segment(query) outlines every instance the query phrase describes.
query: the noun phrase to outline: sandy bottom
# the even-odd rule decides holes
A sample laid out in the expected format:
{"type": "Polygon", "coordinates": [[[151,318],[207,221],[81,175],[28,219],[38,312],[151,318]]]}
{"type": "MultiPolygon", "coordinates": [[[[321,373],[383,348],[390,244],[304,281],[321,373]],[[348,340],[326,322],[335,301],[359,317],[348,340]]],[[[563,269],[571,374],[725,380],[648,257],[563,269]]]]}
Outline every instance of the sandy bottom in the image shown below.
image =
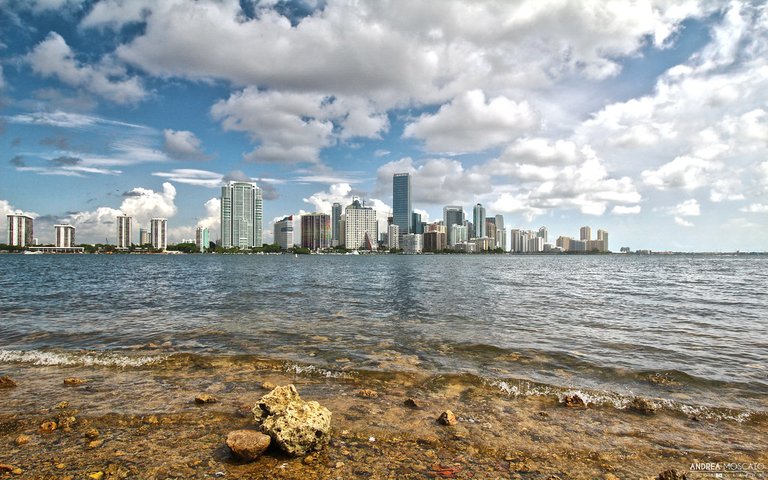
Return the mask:
{"type": "MultiPolygon", "coordinates": [[[[363,478],[379,479],[466,478],[575,479],[654,478],[664,470],[675,469],[691,478],[717,478],[712,473],[690,472],[692,463],[723,463],[768,464],[768,423],[763,418],[746,422],[703,420],[670,413],[643,414],[611,408],[562,407],[554,397],[511,397],[495,388],[470,382],[464,377],[427,377],[414,374],[375,374],[345,378],[328,378],[320,372],[287,373],[268,362],[190,362],[173,366],[138,369],[13,365],[0,372],[13,378],[19,386],[0,390],[0,463],[22,470],[0,472],[0,478],[58,479],[111,478],[169,479],[240,478],[332,479],[363,478]],[[224,440],[228,431],[254,426],[249,410],[265,392],[261,383],[294,384],[304,400],[316,400],[333,412],[333,440],[325,449],[303,458],[289,458],[272,449],[254,463],[241,463],[232,458],[224,440]],[[435,421],[444,409],[451,409],[459,418],[456,426],[444,426],[435,421]],[[200,392],[214,395],[219,402],[197,406],[193,400],[200,392]],[[56,420],[60,426],[50,434],[41,431],[42,423],[56,420]],[[80,377],[88,381],[78,385],[64,385],[66,377],[80,377]],[[374,389],[378,398],[360,397],[359,389],[374,389]],[[404,405],[408,398],[416,400],[418,409],[404,405]],[[18,437],[27,436],[27,443],[17,445],[18,437]]],[[[739,475],[727,472],[722,478],[767,478],[768,470],[739,475]]]]}

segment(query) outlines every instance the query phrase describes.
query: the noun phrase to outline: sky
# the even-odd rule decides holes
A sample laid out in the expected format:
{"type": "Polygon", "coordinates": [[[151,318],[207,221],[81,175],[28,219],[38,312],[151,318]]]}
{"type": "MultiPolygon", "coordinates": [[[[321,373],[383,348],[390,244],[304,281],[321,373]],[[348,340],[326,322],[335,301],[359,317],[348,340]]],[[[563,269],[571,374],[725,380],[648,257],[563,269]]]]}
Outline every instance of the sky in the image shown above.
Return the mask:
{"type": "Polygon", "coordinates": [[[560,235],[577,237],[582,224],[610,232],[610,248],[686,251],[767,251],[768,239],[768,9],[764,2],[685,0],[521,0],[347,1],[211,0],[0,0],[0,226],[7,232],[5,214],[23,212],[35,217],[35,235],[43,243],[53,242],[53,225],[64,221],[77,227],[77,242],[115,242],[115,215],[133,215],[135,238],[152,216],[168,217],[170,243],[194,237],[195,226],[206,226],[218,239],[220,185],[227,180],[253,180],[263,189],[265,242],[272,242],[272,222],[287,215],[329,210],[333,202],[347,204],[357,194],[384,219],[391,213],[393,173],[411,172],[413,207],[430,221],[440,220],[444,205],[462,205],[470,215],[474,204],[483,203],[489,216],[503,214],[507,228],[537,229],[547,225],[551,242],[560,235]]]}

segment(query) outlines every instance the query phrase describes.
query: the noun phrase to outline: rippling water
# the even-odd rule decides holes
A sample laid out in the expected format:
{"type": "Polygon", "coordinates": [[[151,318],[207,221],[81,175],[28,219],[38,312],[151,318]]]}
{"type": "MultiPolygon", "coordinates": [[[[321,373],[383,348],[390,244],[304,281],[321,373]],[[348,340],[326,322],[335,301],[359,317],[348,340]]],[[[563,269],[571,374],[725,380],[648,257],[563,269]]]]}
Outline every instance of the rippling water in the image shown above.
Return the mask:
{"type": "Polygon", "coordinates": [[[347,371],[423,372],[432,375],[469,374],[508,393],[525,394],[580,389],[615,404],[638,394],[681,405],[765,412],[768,408],[768,257],[752,256],[293,256],[0,255],[0,369],[15,362],[31,363],[133,366],[160,363],[166,358],[141,356],[142,347],[165,344],[169,353],[220,357],[246,355],[283,360],[333,373],[347,371]]]}

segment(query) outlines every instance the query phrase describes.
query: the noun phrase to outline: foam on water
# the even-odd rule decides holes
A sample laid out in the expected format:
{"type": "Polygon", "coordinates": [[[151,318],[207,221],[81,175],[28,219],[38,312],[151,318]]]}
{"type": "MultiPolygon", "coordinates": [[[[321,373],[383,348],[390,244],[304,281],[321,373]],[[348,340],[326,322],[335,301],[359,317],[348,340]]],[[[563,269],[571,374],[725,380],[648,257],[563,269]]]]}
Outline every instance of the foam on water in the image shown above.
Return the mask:
{"type": "Polygon", "coordinates": [[[116,353],[106,352],[51,352],[35,350],[24,351],[20,350],[0,350],[0,363],[23,363],[41,366],[102,366],[106,367],[135,368],[159,364],[167,360],[169,356],[129,356],[116,353]]]}

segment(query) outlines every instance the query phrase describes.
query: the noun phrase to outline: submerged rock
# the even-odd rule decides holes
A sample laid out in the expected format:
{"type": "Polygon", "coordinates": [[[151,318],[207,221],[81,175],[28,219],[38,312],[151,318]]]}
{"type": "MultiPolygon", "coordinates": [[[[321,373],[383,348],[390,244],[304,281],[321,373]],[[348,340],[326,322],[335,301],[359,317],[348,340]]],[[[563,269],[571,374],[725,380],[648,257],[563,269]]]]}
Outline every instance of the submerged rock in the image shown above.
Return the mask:
{"type": "Polygon", "coordinates": [[[16,382],[14,380],[7,376],[0,376],[0,388],[13,388],[17,386],[16,382]]]}
{"type": "Polygon", "coordinates": [[[40,426],[40,432],[43,433],[51,433],[55,431],[58,427],[57,423],[53,421],[49,421],[47,422],[43,422],[40,426]]]}
{"type": "Polygon", "coordinates": [[[628,408],[633,411],[646,414],[653,414],[656,410],[656,405],[651,401],[647,399],[640,397],[636,397],[629,403],[628,408]]]}
{"type": "Polygon", "coordinates": [[[271,436],[252,430],[237,430],[228,433],[226,440],[227,445],[235,456],[240,459],[246,461],[252,461],[259,457],[269,446],[271,442],[271,436]]]}
{"type": "Polygon", "coordinates": [[[409,408],[416,409],[418,409],[422,407],[422,406],[421,402],[416,400],[412,398],[409,398],[404,401],[403,405],[409,408]]]}
{"type": "Polygon", "coordinates": [[[438,419],[438,422],[444,425],[452,426],[457,424],[458,422],[454,413],[450,410],[446,410],[442,412],[438,419]]]}
{"type": "Polygon", "coordinates": [[[378,393],[374,390],[370,389],[363,389],[359,391],[358,392],[358,396],[365,398],[376,398],[378,397],[378,393]]]}
{"type": "Polygon", "coordinates": [[[293,385],[277,387],[261,398],[253,410],[256,420],[261,423],[261,431],[269,435],[276,444],[286,453],[293,456],[299,456],[321,448],[330,441],[330,434],[331,412],[316,401],[303,401],[293,385]]]}
{"type": "Polygon", "coordinates": [[[656,478],[656,480],[687,480],[687,476],[683,473],[679,473],[676,469],[671,469],[663,472],[659,474],[656,478]]]}
{"type": "Polygon", "coordinates": [[[565,395],[561,403],[567,407],[582,407],[587,406],[583,398],[577,394],[573,394],[571,395],[565,395]]]}

